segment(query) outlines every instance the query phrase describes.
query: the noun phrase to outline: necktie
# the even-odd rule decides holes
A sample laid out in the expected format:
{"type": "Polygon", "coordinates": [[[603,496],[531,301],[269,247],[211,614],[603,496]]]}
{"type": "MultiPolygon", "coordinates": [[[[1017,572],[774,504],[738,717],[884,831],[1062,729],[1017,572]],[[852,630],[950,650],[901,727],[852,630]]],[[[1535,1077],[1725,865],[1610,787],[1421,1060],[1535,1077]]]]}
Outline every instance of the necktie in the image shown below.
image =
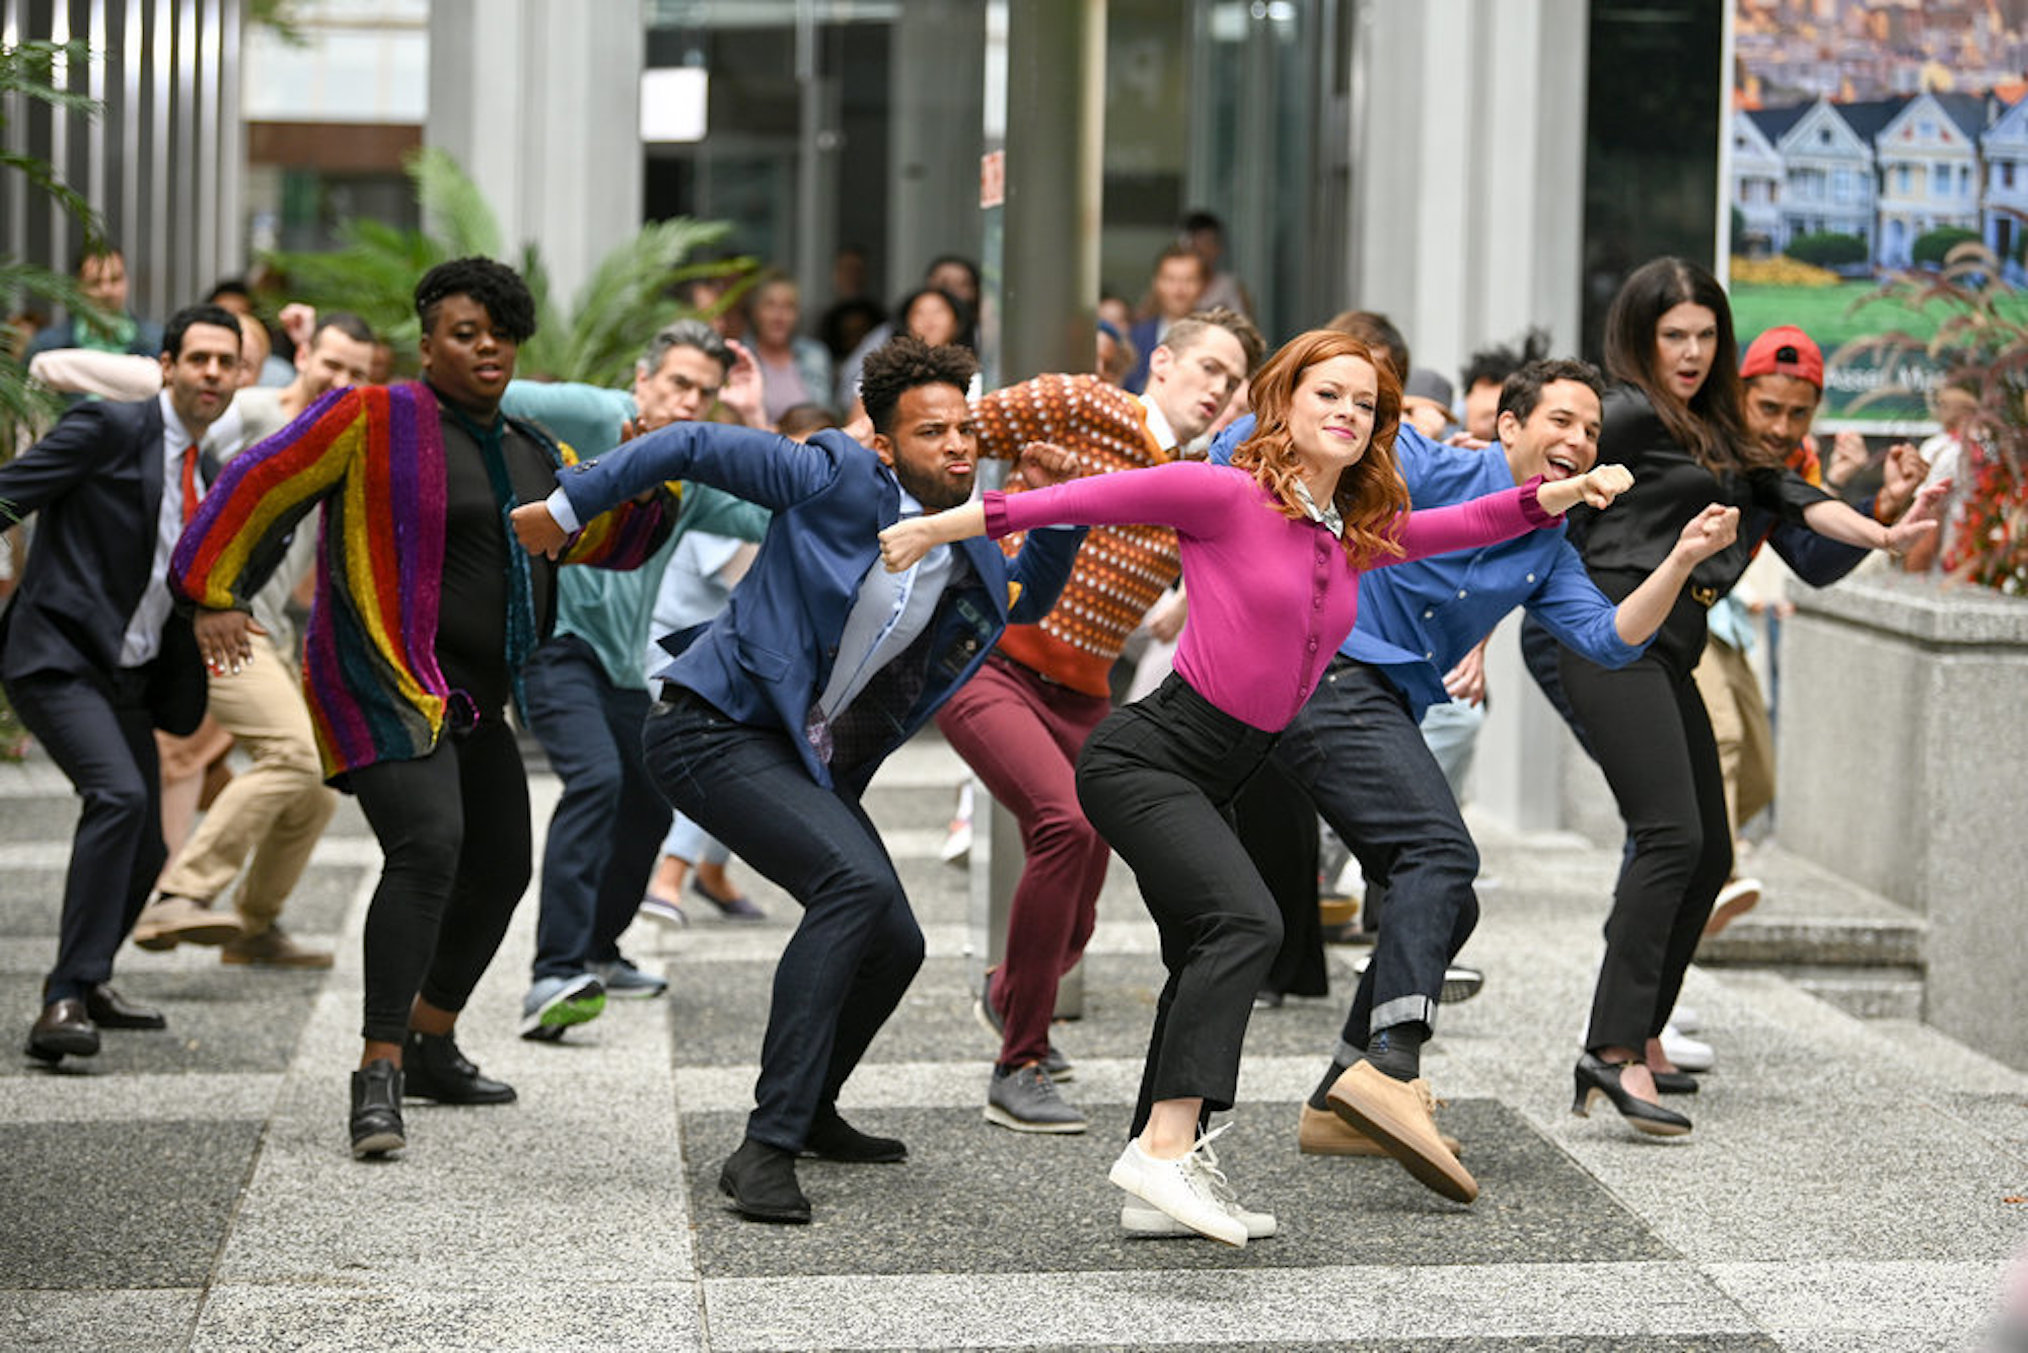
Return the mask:
{"type": "Polygon", "coordinates": [[[183,452],[181,466],[182,524],[187,527],[195,517],[199,504],[199,495],[197,485],[198,451],[195,445],[191,445],[183,452]]]}

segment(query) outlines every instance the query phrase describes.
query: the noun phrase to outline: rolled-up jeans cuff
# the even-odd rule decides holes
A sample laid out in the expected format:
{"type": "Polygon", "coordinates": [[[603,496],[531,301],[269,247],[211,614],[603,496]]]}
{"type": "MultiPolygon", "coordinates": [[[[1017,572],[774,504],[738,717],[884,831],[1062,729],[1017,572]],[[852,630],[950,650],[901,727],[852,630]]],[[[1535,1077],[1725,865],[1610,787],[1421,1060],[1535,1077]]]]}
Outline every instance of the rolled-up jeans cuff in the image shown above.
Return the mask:
{"type": "Polygon", "coordinates": [[[1369,1032],[1374,1033],[1403,1023],[1420,1022],[1434,1032],[1438,1006],[1436,1001],[1424,995],[1413,995],[1397,998],[1377,1006],[1373,1009],[1369,1023],[1369,1032]]]}

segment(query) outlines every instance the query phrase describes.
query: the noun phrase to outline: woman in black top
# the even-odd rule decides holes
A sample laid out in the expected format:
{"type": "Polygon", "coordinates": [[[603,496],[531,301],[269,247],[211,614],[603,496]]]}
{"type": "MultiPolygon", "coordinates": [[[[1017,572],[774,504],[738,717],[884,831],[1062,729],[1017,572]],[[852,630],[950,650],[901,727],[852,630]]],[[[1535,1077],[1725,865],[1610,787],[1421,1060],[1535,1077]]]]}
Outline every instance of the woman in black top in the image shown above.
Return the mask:
{"type": "MultiPolygon", "coordinates": [[[[1659,1040],[1715,899],[1731,870],[1731,841],[1719,759],[1708,716],[1691,677],[1706,639],[1706,609],[1736,583],[1751,557],[1751,541],[1742,539],[1699,565],[1646,654],[1623,669],[1607,670],[1567,649],[1553,646],[1554,671],[1531,664],[1553,700],[1560,680],[1565,716],[1605,772],[1627,830],[1629,846],[1605,929],[1606,945],[1576,1079],[1578,1114],[1603,1094],[1635,1128],[1658,1136],[1688,1133],[1691,1120],[1657,1105],[1657,1092],[1694,1092],[1696,1083],[1668,1063],[1659,1040]]],[[[1594,581],[1611,600],[1622,600],[1660,563],[1686,523],[1709,503],[1761,509],[1848,544],[1899,553],[1933,526],[1933,505],[1920,504],[1890,529],[1808,484],[1744,431],[1736,342],[1725,293],[1709,272],[1686,260],[1662,257],[1636,270],[1619,290],[1606,319],[1606,370],[1618,384],[1606,398],[1598,459],[1634,470],[1634,484],[1609,514],[1573,513],[1571,530],[1594,581]]]]}

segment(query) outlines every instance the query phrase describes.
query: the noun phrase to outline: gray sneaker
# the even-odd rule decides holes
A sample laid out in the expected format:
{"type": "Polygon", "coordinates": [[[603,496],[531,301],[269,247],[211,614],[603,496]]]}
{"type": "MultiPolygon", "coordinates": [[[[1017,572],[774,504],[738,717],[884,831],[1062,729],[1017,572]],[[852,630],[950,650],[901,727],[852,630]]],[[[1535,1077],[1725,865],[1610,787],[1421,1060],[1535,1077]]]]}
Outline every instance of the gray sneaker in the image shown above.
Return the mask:
{"type": "MultiPolygon", "coordinates": [[[[988,969],[984,976],[981,993],[974,1005],[975,1016],[984,1028],[998,1038],[1004,1039],[1004,1017],[994,1000],[993,992],[995,975],[999,969],[988,969]]],[[[1074,1080],[1074,1067],[1051,1040],[1047,1046],[1042,1066],[1049,1078],[1059,1084],[1074,1080]]]]}
{"type": "Polygon", "coordinates": [[[518,1032],[522,1038],[537,1041],[558,1041],[567,1028],[591,1020],[603,1011],[606,1001],[605,989],[594,975],[586,973],[570,977],[550,977],[537,981],[525,997],[518,1032]]]}
{"type": "Polygon", "coordinates": [[[610,963],[592,964],[591,971],[599,980],[609,999],[643,999],[659,997],[667,991],[669,984],[665,978],[641,969],[628,959],[621,957],[610,963]]]}
{"type": "Polygon", "coordinates": [[[1038,1063],[1008,1071],[995,1068],[992,1076],[984,1116],[987,1121],[1019,1132],[1068,1134],[1085,1132],[1088,1125],[1084,1115],[1061,1098],[1052,1080],[1038,1063]]]}

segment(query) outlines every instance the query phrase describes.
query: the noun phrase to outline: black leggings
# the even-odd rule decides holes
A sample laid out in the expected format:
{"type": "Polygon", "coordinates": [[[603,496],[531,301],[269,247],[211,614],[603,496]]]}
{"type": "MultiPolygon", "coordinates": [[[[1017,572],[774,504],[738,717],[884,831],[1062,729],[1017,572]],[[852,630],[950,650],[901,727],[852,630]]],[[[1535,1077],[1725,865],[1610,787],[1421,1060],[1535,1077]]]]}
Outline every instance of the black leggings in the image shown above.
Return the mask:
{"type": "Polygon", "coordinates": [[[445,1011],[461,1010],[498,949],[531,875],[532,836],[527,780],[514,734],[501,718],[488,713],[467,735],[444,737],[430,754],[419,759],[382,762],[351,773],[350,783],[385,855],[382,873],[370,906],[364,937],[364,1037],[370,1041],[401,1043],[406,1037],[412,1000],[417,996],[445,1011]]]}
{"type": "MultiPolygon", "coordinates": [[[[1688,665],[1650,653],[1622,670],[1607,670],[1564,648],[1558,665],[1564,693],[1614,794],[1628,834],[1628,848],[1605,929],[1606,952],[1597,983],[1586,1042],[1589,1048],[1641,1048],[1648,1038],[1658,1036],[1669,1017],[1715,901],[1732,868],[1732,844],[1718,754],[1708,716],[1688,665]]],[[[1703,618],[1679,607],[1664,627],[1701,630],[1703,618]]]]}

